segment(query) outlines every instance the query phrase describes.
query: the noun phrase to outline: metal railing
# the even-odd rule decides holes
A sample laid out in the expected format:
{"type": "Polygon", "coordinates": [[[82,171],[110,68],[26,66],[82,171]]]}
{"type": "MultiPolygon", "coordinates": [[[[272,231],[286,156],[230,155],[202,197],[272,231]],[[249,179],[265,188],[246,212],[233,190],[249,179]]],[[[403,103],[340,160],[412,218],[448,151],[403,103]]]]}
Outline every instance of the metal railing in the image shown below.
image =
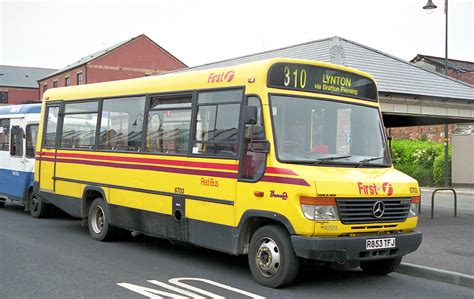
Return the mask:
{"type": "MultiPolygon", "coordinates": [[[[433,190],[433,191],[431,199],[431,218],[435,217],[434,216],[434,202],[435,194],[439,191],[452,191],[454,195],[454,217],[457,217],[457,194],[454,188],[440,188],[433,190]]],[[[420,201],[419,212],[421,212],[421,203],[420,201]]]]}

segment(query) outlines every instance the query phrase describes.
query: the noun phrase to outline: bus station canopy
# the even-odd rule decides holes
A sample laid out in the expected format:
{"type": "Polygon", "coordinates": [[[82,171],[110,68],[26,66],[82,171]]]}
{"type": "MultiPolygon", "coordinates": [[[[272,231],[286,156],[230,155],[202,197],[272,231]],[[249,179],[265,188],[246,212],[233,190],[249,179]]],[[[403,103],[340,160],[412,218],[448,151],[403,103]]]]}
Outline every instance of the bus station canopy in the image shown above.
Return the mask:
{"type": "Polygon", "coordinates": [[[279,57],[285,57],[320,61],[352,67],[366,72],[374,76],[378,84],[380,101],[386,127],[474,122],[474,86],[439,73],[424,69],[412,63],[375,49],[340,37],[335,36],[328,38],[268,51],[249,55],[194,67],[188,70],[199,70],[217,67],[225,67],[260,60],[279,57]]]}

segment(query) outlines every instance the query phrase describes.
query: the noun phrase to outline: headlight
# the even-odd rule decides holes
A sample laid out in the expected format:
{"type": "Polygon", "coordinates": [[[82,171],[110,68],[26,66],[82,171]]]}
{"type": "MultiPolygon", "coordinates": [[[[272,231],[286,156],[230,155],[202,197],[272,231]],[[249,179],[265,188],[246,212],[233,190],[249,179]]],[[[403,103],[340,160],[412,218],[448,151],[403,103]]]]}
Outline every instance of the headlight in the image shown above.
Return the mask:
{"type": "Polygon", "coordinates": [[[339,219],[337,211],[336,202],[334,197],[301,197],[300,200],[302,210],[305,217],[310,220],[320,221],[329,220],[337,220],[339,219]]]}
{"type": "Polygon", "coordinates": [[[417,217],[418,215],[419,208],[421,200],[421,198],[420,196],[416,196],[411,199],[410,208],[408,215],[408,218],[413,217],[417,217]]]}

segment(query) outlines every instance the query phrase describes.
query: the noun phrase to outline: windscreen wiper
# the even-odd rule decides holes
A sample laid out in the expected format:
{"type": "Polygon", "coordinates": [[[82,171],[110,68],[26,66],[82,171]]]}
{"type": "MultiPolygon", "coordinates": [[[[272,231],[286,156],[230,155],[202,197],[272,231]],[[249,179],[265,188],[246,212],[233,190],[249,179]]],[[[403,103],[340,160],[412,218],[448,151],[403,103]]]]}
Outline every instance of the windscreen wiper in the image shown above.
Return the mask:
{"type": "Polygon", "coordinates": [[[332,161],[342,159],[351,157],[351,155],[347,155],[345,156],[336,156],[328,157],[317,159],[315,163],[312,164],[312,166],[316,165],[322,162],[332,161]]]}
{"type": "Polygon", "coordinates": [[[374,157],[361,160],[356,168],[358,168],[362,166],[371,161],[377,160],[379,159],[383,159],[384,157],[385,156],[382,156],[378,157],[374,157]]]}

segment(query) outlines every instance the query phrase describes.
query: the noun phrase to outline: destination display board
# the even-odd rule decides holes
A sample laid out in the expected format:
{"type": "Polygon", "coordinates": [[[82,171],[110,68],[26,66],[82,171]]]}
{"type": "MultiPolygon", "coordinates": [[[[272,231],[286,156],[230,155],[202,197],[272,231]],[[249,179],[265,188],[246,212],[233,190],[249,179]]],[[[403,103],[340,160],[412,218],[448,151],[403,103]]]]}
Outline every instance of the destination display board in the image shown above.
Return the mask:
{"type": "Polygon", "coordinates": [[[270,68],[268,76],[268,86],[270,87],[311,92],[330,94],[334,95],[364,99],[377,102],[377,89],[375,84],[372,80],[360,75],[336,69],[318,66],[302,64],[284,63],[277,63],[270,68]]]}

